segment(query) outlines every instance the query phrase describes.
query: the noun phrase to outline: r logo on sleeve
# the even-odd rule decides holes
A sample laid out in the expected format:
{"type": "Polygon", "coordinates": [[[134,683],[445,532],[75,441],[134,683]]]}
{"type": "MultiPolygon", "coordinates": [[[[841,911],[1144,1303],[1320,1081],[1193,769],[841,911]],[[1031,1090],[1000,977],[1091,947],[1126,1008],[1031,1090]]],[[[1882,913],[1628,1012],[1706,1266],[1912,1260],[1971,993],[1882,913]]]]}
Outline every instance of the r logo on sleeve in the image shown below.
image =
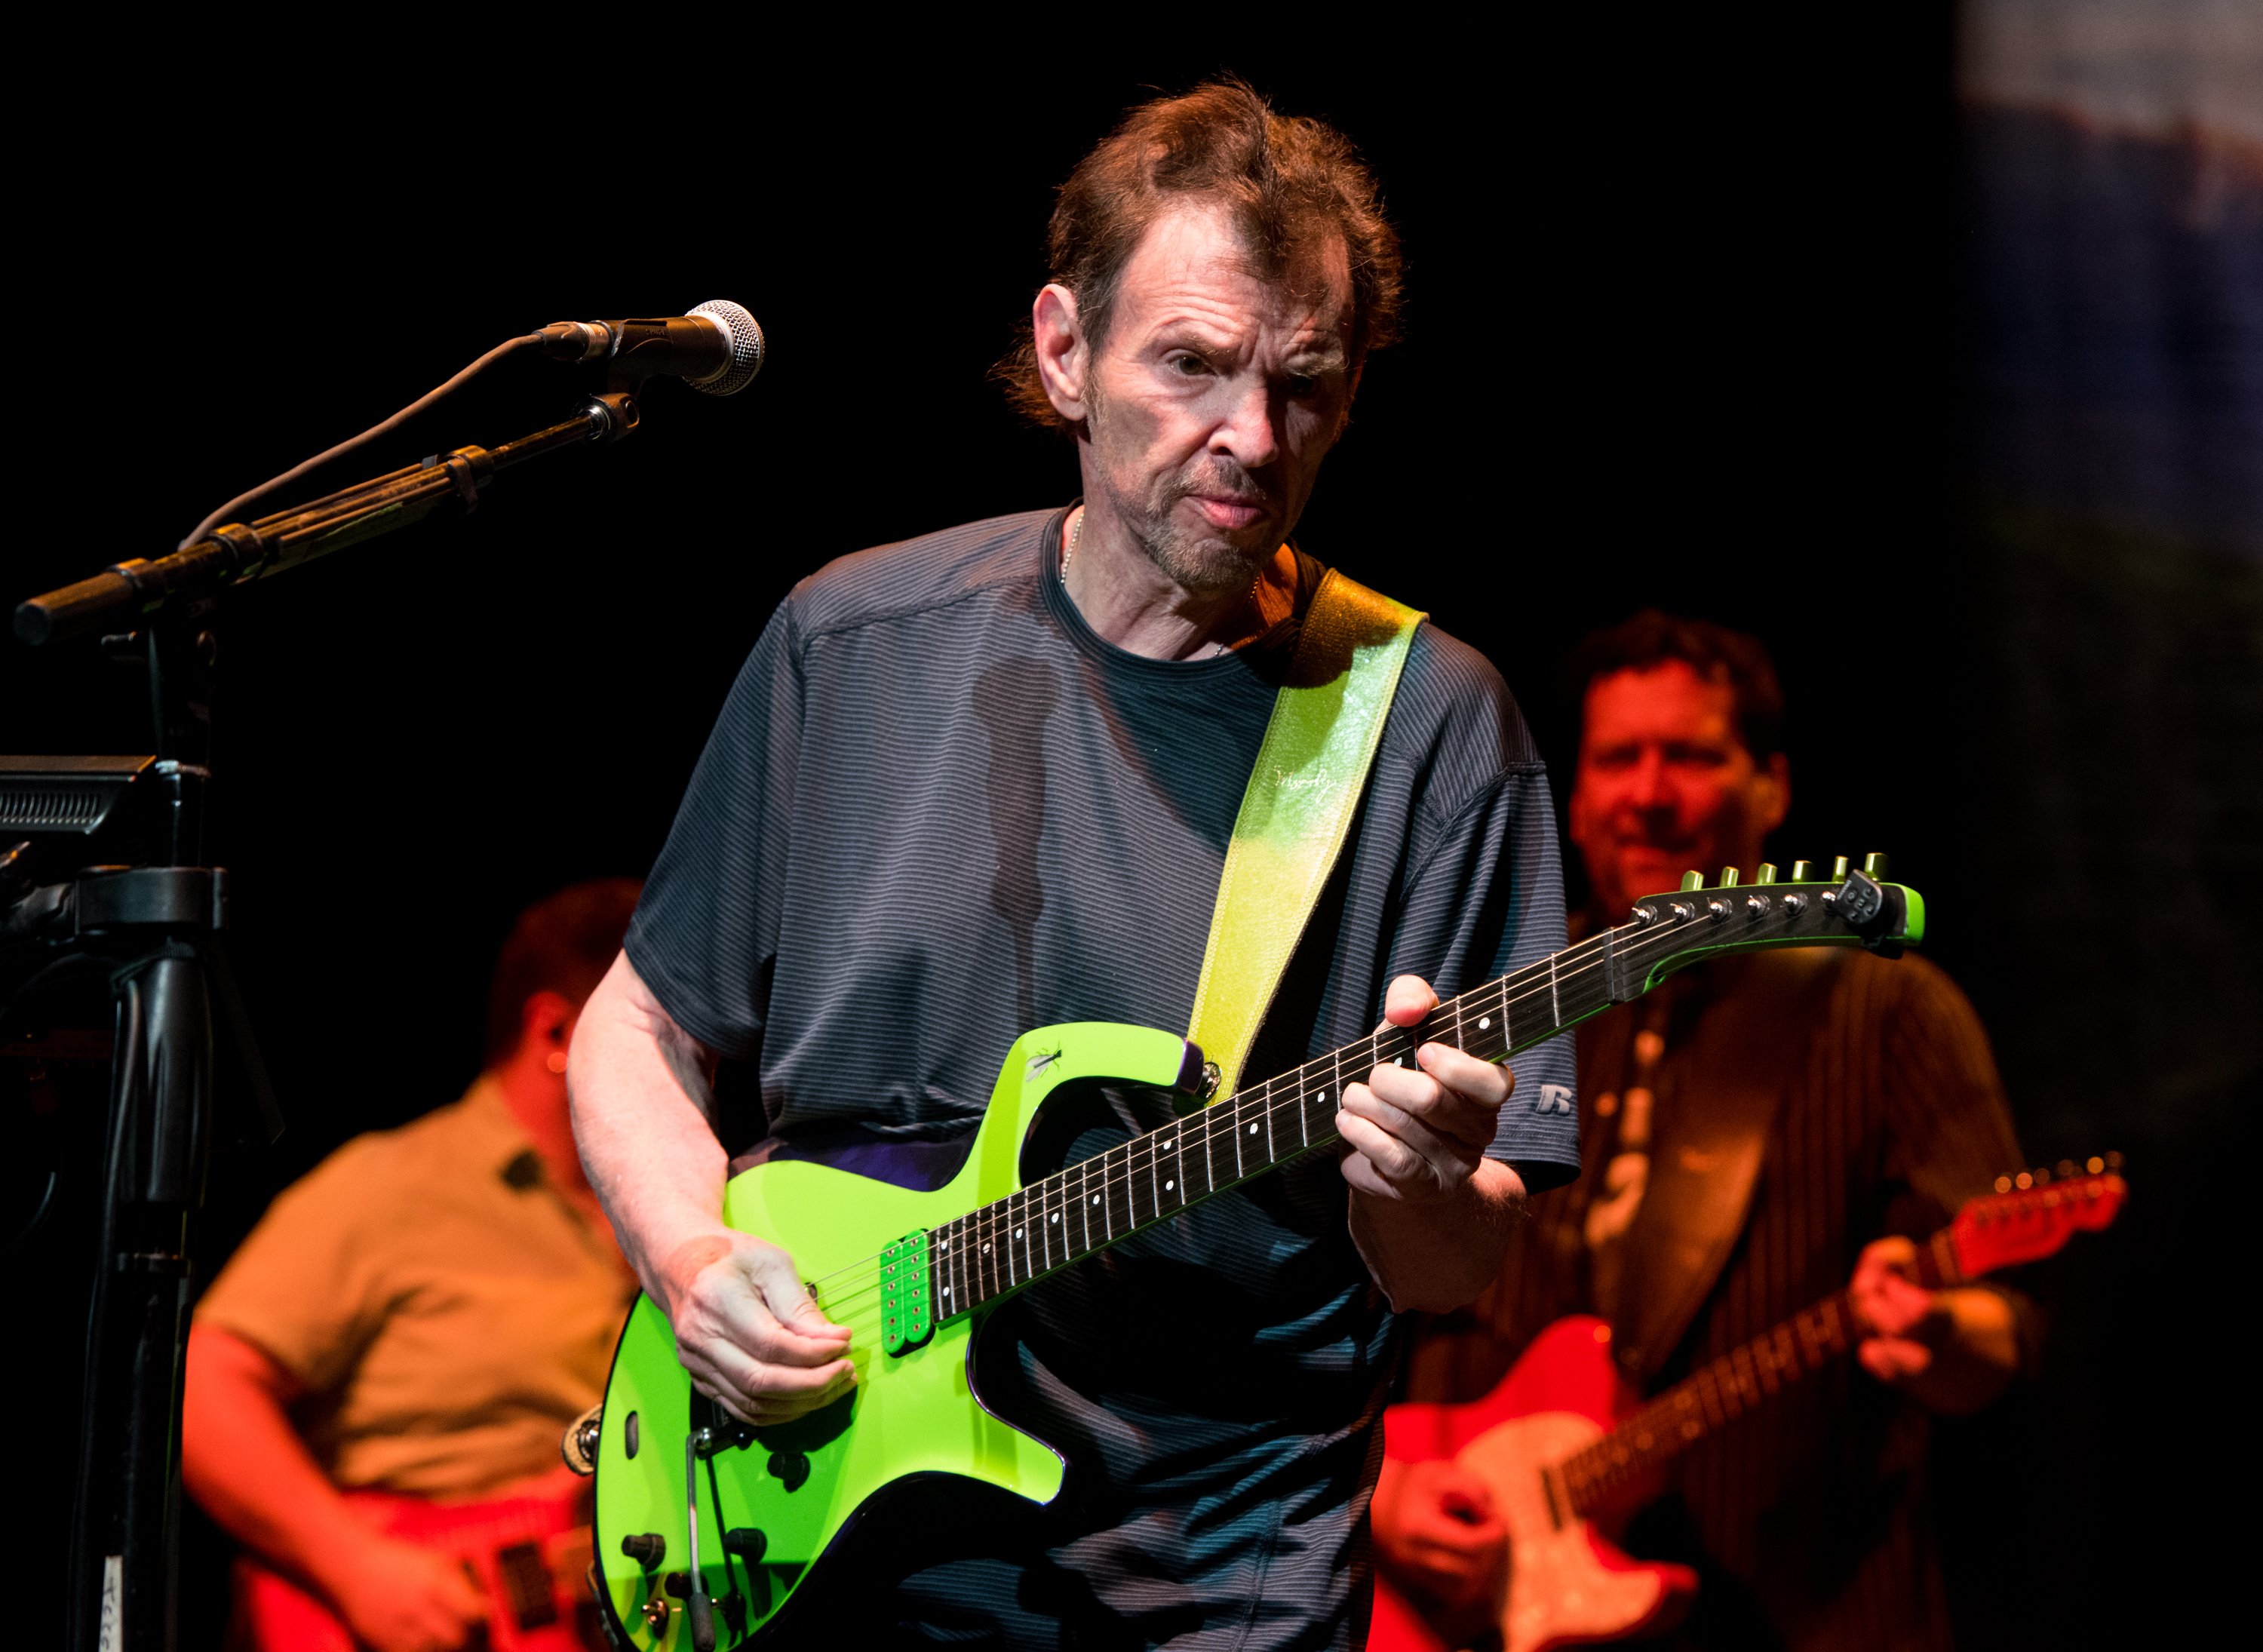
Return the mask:
{"type": "Polygon", "coordinates": [[[1574,1112],[1574,1093],[1570,1086],[1556,1083],[1542,1083],[1533,1107],[1534,1112],[1540,1114],[1557,1113],[1569,1116],[1574,1112]]]}

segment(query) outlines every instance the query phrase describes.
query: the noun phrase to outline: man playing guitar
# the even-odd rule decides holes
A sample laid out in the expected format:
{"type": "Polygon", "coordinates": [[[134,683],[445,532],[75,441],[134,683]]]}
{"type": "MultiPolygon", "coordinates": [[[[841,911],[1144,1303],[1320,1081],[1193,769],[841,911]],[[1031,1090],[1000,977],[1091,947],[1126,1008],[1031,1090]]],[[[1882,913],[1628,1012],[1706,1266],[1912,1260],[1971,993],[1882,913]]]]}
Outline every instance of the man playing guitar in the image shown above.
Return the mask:
{"type": "MultiPolygon", "coordinates": [[[[741,1422],[768,1425],[828,1406],[853,1380],[845,1330],[816,1309],[792,1256],[720,1219],[734,1147],[718,1139],[712,1078],[722,1058],[755,1066],[777,1149],[931,1188],[956,1168],[1005,1051],[1023,1027],[1095,1019],[1186,1026],[1237,809],[1321,568],[1290,540],[1371,351],[1392,336],[1399,262],[1370,178],[1339,135],[1229,83],[1143,106],[1081,164],[1060,195],[1027,346],[1006,368],[1018,401],[1073,439],[1083,499],[844,557],[799,584],[771,619],[723,711],[615,968],[590,1001],[571,1056],[575,1130],[596,1188],[698,1388],[741,1422]]],[[[970,1504],[922,1532],[916,1557],[861,1579],[864,1621],[825,1626],[835,1645],[1340,1647],[1355,1643],[1367,1612],[1365,1507],[1398,1308],[1464,1303],[1495,1273],[1527,1188],[1567,1177],[1577,1159],[1568,1061],[1544,1045],[1502,1069],[1433,1042],[1406,1065],[1341,1076],[1340,1164],[1321,1155],[1221,1195],[1010,1299],[986,1320],[978,1354],[986,1402],[1068,1459],[1070,1484],[1039,1516],[970,1504]]],[[[1562,906],[1544,770],[1500,677],[1473,651],[1425,623],[1414,633],[1354,829],[1245,1069],[1261,1076],[1292,1065],[1561,946],[1562,906]]],[[[842,433],[859,463],[881,464],[922,417],[907,378],[876,374],[868,426],[842,433]]],[[[1062,1156],[1075,1161],[1157,1121],[1149,1097],[1117,1092],[1062,1156]]],[[[1410,510],[1407,533],[1452,533],[1450,520],[1410,510]]],[[[875,317],[907,353],[917,330],[875,317]]]]}
{"type": "Polygon", "coordinates": [[[282,1194],[199,1302],[187,1354],[183,1445],[184,1484],[247,1553],[238,1574],[235,1641],[265,1652],[441,1652],[476,1644],[501,1652],[556,1652],[587,1643],[585,1486],[559,1461],[561,1430],[599,1396],[632,1282],[573,1151],[565,1090],[566,1051],[583,1002],[617,950],[639,890],[633,880],[571,887],[527,909],[504,944],[491,984],[487,1068],[465,1098],[401,1128],[357,1138],[282,1194]]]}
{"type": "MultiPolygon", "coordinates": [[[[2012,1380],[2023,1351],[2021,1299],[1986,1286],[1928,1293],[1912,1282],[1913,1244],[2019,1157],[1985,1037],[1963,996],[1928,963],[1804,951],[1735,959],[1688,971],[1643,1002],[1610,1010],[1579,1032],[1583,1174],[1574,1185],[1537,1201],[1498,1279],[1470,1310],[1439,1318],[1416,1342],[1406,1397],[1462,1403],[1484,1397],[1536,1335],[1563,1315],[1593,1312],[1613,1322],[1612,1354],[1637,1387],[1654,1391],[1851,1280],[1862,1378],[1838,1371],[1776,1397],[1688,1453],[1670,1495],[1638,1516],[1626,1546],[1639,1555],[1694,1564],[1701,1582],[1682,1643],[1707,1647],[1945,1647],[1943,1598],[1921,1491],[1927,1410],[1963,1414],[1988,1402],[2012,1380]]],[[[1789,801],[1779,691],[1767,654],[1748,636],[1652,611],[1588,641],[1583,655],[1584,725],[1569,817],[1593,891],[1587,923],[1616,922],[1638,896],[1673,888],[1686,868],[1754,867],[1789,801]]],[[[1382,1572],[1452,1645],[1486,1639],[1504,1566],[1515,1566],[1484,1482],[1450,1461],[1387,1465],[1373,1511],[1382,1572]]]]}

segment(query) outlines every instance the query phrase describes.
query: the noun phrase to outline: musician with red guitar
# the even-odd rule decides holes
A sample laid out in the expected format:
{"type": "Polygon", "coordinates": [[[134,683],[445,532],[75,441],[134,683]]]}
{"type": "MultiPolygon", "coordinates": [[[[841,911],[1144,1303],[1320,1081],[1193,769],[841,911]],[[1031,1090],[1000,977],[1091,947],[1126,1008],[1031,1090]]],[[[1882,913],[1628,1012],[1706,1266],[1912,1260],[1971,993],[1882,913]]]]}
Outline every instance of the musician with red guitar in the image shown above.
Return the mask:
{"type": "Polygon", "coordinates": [[[231,1643],[263,1652],[559,1652],[600,1645],[588,1608],[586,1484],[560,1461],[564,1428],[600,1397],[618,1325],[634,1286],[576,1157],[568,1118],[565,1054],[582,1004],[619,947],[640,886],[618,880],[574,886],[523,913],[501,953],[491,987],[487,1068],[464,1098],[398,1129],[358,1137],[281,1195],[199,1303],[188,1350],[182,1449],[184,1486],[242,1546],[231,1643]]]}
{"type": "MultiPolygon", "coordinates": [[[[1824,1361],[1733,1418],[1705,1417],[1624,1535],[1630,1552],[1694,1569],[1695,1605],[1673,1634],[1696,1647],[1945,1648],[1948,1627],[1923,1494],[1927,1413],[1977,1410],[2012,1381],[2028,1343],[2024,1300],[1991,1287],[1922,1288],[1916,1242],[2021,1161],[1985,1034],[1957,989],[1924,960],[1795,951],[1720,961],[1590,1022],[1579,1035],[1583,1171],[1577,1184],[1538,1198],[1499,1279],[1472,1308],[1438,1319],[1418,1342],[1407,1382],[1412,1402],[1472,1402],[1487,1396],[1529,1345],[1543,1366],[1562,1348],[1608,1351],[1622,1390],[1655,1393],[1818,1301],[1847,1289],[1854,1360],[1824,1361]],[[1609,1322],[1571,1335],[1539,1333],[1575,1313],[1609,1322]]],[[[1739,866],[1749,880],[1790,798],[1775,670],[1757,641],[1712,625],[1648,612],[1590,641],[1582,655],[1584,726],[1568,820],[1592,888],[1588,923],[1615,922],[1638,896],[1674,888],[1686,868],[1739,866]]],[[[1502,1622],[1512,1517],[1471,1462],[1419,1448],[1402,1428],[1372,1503],[1380,1577],[1375,1646],[1491,1644],[1502,1622]]],[[[1525,1626],[1510,1641],[1606,1638],[1615,1622],[1590,1590],[1584,1634],[1525,1626]]],[[[1616,1629],[1657,1634],[1679,1605],[1671,1588],[1616,1629]]],[[[1547,1586],[1535,1544],[1525,1602],[1547,1586]]],[[[1507,1386],[1548,1380],[1522,1364],[1507,1386]]]]}

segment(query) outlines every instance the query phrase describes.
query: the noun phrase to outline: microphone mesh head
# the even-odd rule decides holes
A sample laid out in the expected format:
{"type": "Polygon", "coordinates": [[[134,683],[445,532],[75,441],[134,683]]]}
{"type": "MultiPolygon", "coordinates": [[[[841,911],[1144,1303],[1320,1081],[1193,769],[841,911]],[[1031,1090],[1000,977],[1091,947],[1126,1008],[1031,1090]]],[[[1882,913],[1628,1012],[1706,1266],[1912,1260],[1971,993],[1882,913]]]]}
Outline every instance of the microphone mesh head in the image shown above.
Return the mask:
{"type": "Polygon", "coordinates": [[[730,301],[718,300],[698,305],[688,314],[709,319],[722,330],[730,344],[731,361],[722,371],[704,380],[691,381],[691,388],[712,395],[727,395],[743,388],[757,375],[765,354],[765,342],[761,329],[753,315],[742,307],[730,301]]]}

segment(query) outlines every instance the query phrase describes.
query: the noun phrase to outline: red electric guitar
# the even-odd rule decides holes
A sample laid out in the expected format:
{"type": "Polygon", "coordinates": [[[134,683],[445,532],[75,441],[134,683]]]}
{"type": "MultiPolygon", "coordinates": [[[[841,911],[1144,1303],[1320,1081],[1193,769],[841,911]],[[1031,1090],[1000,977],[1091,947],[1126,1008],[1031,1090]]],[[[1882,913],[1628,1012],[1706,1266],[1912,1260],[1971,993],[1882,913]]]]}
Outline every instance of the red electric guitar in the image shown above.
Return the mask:
{"type": "MultiPolygon", "coordinates": [[[[1657,1491],[1664,1467],[1701,1438],[1850,1350],[1858,1336],[1851,1305],[1843,1291],[1726,1355],[1643,1404],[1609,1358],[1610,1327],[1586,1315],[1558,1321],[1535,1339],[1490,1395],[1469,1405],[1400,1404],[1385,1412],[1385,1455],[1404,1463],[1452,1458],[1486,1482],[1509,1536],[1512,1566],[1499,1621],[1504,1652],[1538,1652],[1564,1645],[1611,1641],[1669,1627],[1688,1607],[1696,1580],[1687,1568],[1637,1561],[1611,1547],[1593,1523],[1630,1512],[1657,1491]]],[[[1937,1290],[2057,1252],[2077,1230],[2101,1230],[2114,1221],[2127,1192],[2117,1156],[1998,1180],[1998,1192],[1972,1199],[1918,1252],[1920,1283],[1937,1290]]],[[[1379,1578],[1370,1646],[1373,1652],[1443,1652],[1444,1643],[1409,1602],[1379,1578]]]]}
{"type": "MultiPolygon", "coordinates": [[[[379,1493],[349,1493],[348,1499],[379,1532],[456,1557],[490,1603],[486,1634],[470,1643],[483,1652],[596,1652],[604,1646],[588,1576],[592,1554],[587,1482],[560,1468],[555,1480],[537,1484],[523,1495],[476,1503],[441,1503],[379,1493]]],[[[360,1645],[326,1605],[294,1583],[246,1557],[237,1561],[237,1605],[249,1645],[256,1652],[356,1652],[360,1645]]]]}

